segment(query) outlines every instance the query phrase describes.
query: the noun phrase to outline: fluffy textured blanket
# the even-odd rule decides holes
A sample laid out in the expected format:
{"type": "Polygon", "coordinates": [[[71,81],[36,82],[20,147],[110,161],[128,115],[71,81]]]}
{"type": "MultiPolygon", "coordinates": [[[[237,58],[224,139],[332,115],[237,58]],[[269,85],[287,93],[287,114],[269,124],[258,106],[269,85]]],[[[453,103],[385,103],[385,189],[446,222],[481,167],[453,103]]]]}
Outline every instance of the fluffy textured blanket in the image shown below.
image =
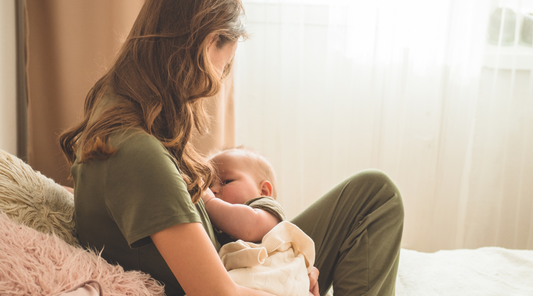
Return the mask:
{"type": "Polygon", "coordinates": [[[75,227],[73,218],[74,206],[73,195],[49,178],[34,170],[20,159],[0,149],[0,211],[2,211],[11,219],[44,233],[57,235],[71,245],[78,245],[75,233],[75,227]]]}
{"type": "Polygon", "coordinates": [[[533,250],[514,250],[492,247],[487,247],[473,250],[465,249],[446,251],[441,251],[434,253],[425,253],[402,249],[400,257],[399,271],[397,280],[396,291],[396,296],[431,296],[435,295],[458,296],[518,296],[533,295],[533,250]]]}
{"type": "Polygon", "coordinates": [[[224,245],[220,250],[219,254],[231,278],[237,283],[244,286],[268,292],[278,296],[309,296],[309,281],[308,274],[314,263],[315,255],[314,242],[305,233],[292,223],[285,221],[280,223],[264,236],[261,244],[248,243],[241,240],[224,245]]]}
{"type": "Polygon", "coordinates": [[[57,236],[44,234],[33,229],[10,220],[4,213],[0,212],[0,295],[57,295],[62,292],[71,290],[89,281],[97,281],[100,285],[105,296],[118,295],[165,295],[162,286],[148,275],[143,273],[134,271],[124,272],[123,267],[111,265],[96,254],[68,244],[57,236]]]}

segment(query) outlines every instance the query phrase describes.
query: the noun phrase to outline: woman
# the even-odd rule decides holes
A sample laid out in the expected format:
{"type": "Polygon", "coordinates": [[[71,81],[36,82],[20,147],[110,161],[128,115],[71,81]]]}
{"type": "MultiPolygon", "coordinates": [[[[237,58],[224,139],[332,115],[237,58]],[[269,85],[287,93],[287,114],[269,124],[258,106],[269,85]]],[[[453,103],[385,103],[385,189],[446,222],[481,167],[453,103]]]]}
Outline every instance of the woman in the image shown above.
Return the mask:
{"type": "MultiPolygon", "coordinates": [[[[270,295],[236,285],[225,270],[217,255],[218,245],[201,197],[212,194],[208,187],[212,180],[212,168],[194,149],[189,142],[192,128],[204,131],[205,114],[202,108],[202,99],[217,94],[222,80],[230,70],[238,39],[247,36],[240,20],[243,9],[239,0],[147,0],[144,5],[113,65],[102,78],[98,80],[87,96],[83,121],[60,136],[61,146],[70,163],[75,185],[75,214],[78,237],[83,246],[103,251],[102,256],[110,262],[119,264],[127,270],[141,270],[164,283],[167,295],[270,295]]],[[[316,264],[322,275],[317,285],[318,271],[310,273],[310,292],[324,294],[333,281],[336,295],[384,295],[393,293],[403,221],[403,209],[398,190],[388,178],[379,172],[366,172],[354,176],[330,192],[293,221],[314,239],[317,247],[316,264]]]]}

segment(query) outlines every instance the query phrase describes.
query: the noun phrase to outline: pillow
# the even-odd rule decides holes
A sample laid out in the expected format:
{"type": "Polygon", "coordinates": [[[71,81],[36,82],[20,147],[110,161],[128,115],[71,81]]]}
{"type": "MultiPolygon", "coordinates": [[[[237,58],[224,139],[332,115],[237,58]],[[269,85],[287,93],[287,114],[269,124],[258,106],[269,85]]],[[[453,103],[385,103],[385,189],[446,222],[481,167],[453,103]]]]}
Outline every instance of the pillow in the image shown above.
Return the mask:
{"type": "Polygon", "coordinates": [[[72,194],[52,180],[35,171],[20,159],[0,149],[0,210],[6,213],[8,217],[15,221],[19,222],[43,233],[56,235],[72,245],[78,245],[75,232],[75,228],[73,216],[74,210],[74,203],[72,194]]]}
{"type": "Polygon", "coordinates": [[[98,282],[103,295],[164,295],[164,290],[161,284],[147,274],[137,271],[131,271],[125,272],[121,266],[109,264],[95,253],[81,248],[72,246],[56,236],[41,233],[24,225],[19,224],[9,219],[5,214],[0,212],[0,290],[2,294],[11,295],[57,295],[63,292],[70,291],[88,282],[98,282]]]}

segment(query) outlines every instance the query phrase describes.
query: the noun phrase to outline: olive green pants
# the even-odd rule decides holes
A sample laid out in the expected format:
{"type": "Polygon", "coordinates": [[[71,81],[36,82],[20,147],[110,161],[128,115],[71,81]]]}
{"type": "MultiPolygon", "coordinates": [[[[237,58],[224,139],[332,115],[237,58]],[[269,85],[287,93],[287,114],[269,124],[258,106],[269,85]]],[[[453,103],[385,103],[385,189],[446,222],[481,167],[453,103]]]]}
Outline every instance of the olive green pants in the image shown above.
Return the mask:
{"type": "Polygon", "coordinates": [[[341,183],[323,196],[291,221],[299,227],[315,241],[316,256],[315,265],[320,271],[319,282],[320,294],[324,296],[333,283],[334,296],[385,295],[394,295],[398,267],[404,215],[402,199],[398,189],[391,179],[382,172],[375,170],[367,170],[356,174],[341,183]]]}

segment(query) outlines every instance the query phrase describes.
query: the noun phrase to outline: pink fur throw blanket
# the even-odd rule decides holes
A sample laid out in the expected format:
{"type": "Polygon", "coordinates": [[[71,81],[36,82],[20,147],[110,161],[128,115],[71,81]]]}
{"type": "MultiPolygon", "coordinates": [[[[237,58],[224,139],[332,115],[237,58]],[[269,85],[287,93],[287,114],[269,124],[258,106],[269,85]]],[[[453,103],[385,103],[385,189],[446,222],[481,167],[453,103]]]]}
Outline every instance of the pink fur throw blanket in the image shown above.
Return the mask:
{"type": "Polygon", "coordinates": [[[57,295],[63,292],[71,290],[91,280],[99,283],[102,289],[103,295],[164,295],[164,290],[162,286],[147,274],[136,271],[125,272],[122,267],[109,264],[95,253],[68,244],[57,236],[45,234],[11,220],[0,210],[0,295],[57,295]]]}

